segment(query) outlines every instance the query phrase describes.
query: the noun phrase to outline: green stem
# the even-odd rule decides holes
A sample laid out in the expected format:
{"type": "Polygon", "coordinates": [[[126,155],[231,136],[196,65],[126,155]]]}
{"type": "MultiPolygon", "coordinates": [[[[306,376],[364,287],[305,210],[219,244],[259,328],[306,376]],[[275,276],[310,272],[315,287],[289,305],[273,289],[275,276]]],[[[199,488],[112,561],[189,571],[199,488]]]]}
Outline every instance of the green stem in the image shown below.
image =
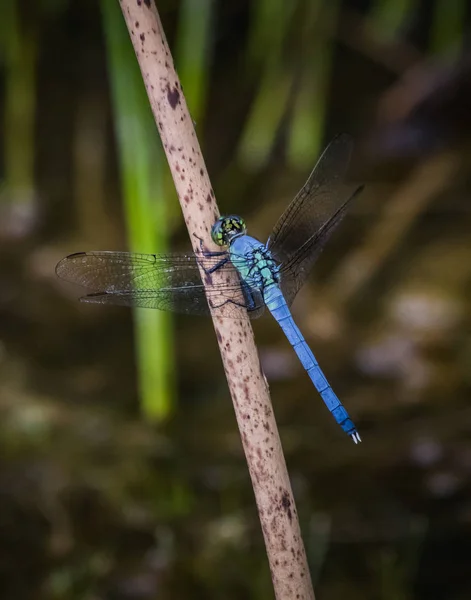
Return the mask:
{"type": "Polygon", "coordinates": [[[206,102],[207,85],[209,70],[211,21],[213,5],[213,0],[183,0],[180,7],[178,31],[175,56],[179,74],[184,88],[187,102],[193,118],[198,123],[202,117],[206,102]]]}
{"type": "Polygon", "coordinates": [[[5,136],[5,181],[9,195],[17,201],[31,201],[34,188],[34,160],[35,154],[34,131],[36,108],[36,83],[35,79],[36,71],[37,43],[34,31],[23,31],[21,27],[15,0],[8,0],[3,8],[0,29],[0,38],[4,53],[6,66],[4,122],[5,136]]]}
{"type": "MultiPolygon", "coordinates": [[[[101,4],[106,36],[108,60],[115,117],[116,136],[118,141],[120,165],[129,242],[131,250],[141,252],[163,252],[167,246],[167,209],[161,152],[158,145],[158,137],[141,77],[118,4],[115,0],[102,0],[101,4]]],[[[172,325],[169,314],[158,311],[136,309],[134,313],[137,361],[143,412],[149,419],[159,421],[168,416],[173,407],[173,396],[172,392],[173,368],[171,334],[172,325]]]]}
{"type": "Polygon", "coordinates": [[[466,11],[466,0],[437,0],[434,6],[434,14],[431,35],[431,49],[433,53],[453,59],[457,57],[462,49],[464,33],[463,23],[465,23],[466,11]]]}
{"type": "Polygon", "coordinates": [[[417,4],[417,0],[377,0],[371,10],[371,19],[379,38],[383,40],[393,40],[398,34],[398,30],[404,23],[407,16],[412,14],[417,4]]]}

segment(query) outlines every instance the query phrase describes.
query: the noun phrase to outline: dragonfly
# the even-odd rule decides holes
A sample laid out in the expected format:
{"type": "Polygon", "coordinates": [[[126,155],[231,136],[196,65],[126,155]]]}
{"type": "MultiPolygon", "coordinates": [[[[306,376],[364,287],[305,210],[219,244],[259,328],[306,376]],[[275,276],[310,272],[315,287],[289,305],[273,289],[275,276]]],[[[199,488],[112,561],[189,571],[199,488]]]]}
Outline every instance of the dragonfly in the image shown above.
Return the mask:
{"type": "Polygon", "coordinates": [[[67,256],[57,264],[56,273],[60,278],[85,287],[89,293],[80,300],[87,302],[169,310],[185,314],[210,314],[230,318],[240,318],[242,307],[250,318],[257,318],[267,309],[279,324],[328,409],[344,432],[356,443],[362,440],[347,411],[333,390],[292,316],[290,308],[297,293],[305,282],[316,260],[333,232],[341,222],[351,202],[359,193],[363,186],[346,185],[343,180],[349,164],[354,141],[346,134],[341,134],[332,140],[319,159],[305,184],[277,222],[266,244],[248,235],[245,221],[238,215],[220,216],[212,227],[211,236],[220,251],[207,251],[201,239],[199,251],[187,253],[151,254],[106,251],[77,253],[67,256]],[[223,276],[214,281],[211,275],[217,272],[223,276]]]}

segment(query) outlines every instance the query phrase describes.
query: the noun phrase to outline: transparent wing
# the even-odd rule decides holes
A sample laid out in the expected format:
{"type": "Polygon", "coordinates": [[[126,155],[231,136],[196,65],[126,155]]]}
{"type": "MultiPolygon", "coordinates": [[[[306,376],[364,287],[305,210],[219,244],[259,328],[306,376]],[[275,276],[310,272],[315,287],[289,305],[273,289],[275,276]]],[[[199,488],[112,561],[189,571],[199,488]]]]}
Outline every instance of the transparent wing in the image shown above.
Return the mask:
{"type": "Polygon", "coordinates": [[[306,183],[278,221],[269,239],[268,246],[274,258],[281,263],[283,274],[281,284],[286,299],[290,304],[299,289],[305,281],[315,261],[335,228],[340,222],[345,213],[347,206],[356,193],[355,188],[342,183],[349,164],[353,146],[353,142],[350,136],[343,134],[336,137],[324,151],[306,183]]]}
{"type": "Polygon", "coordinates": [[[360,186],[350,194],[348,198],[323,226],[310,237],[287,261],[282,264],[280,271],[280,286],[288,305],[291,305],[295,297],[299,290],[305,282],[315,262],[325,246],[330,237],[345,215],[350,203],[362,190],[364,186],[360,186]]]}
{"type": "Polygon", "coordinates": [[[187,314],[207,315],[211,312],[208,302],[219,317],[240,318],[240,307],[246,308],[251,318],[256,318],[263,312],[264,304],[260,293],[238,283],[233,283],[235,270],[229,260],[217,270],[223,275],[223,283],[213,284],[212,274],[205,275],[206,289],[203,284],[198,266],[199,263],[207,270],[218,265],[227,257],[227,253],[217,253],[211,256],[193,254],[172,254],[164,255],[138,254],[122,252],[89,252],[72,254],[60,261],[55,270],[60,278],[87,288],[91,293],[80,299],[86,302],[161,309],[187,314]]]}
{"type": "Polygon", "coordinates": [[[346,199],[344,190],[341,184],[349,163],[353,145],[352,139],[348,135],[342,134],[332,141],[321,156],[305,184],[277,222],[271,235],[268,246],[274,257],[282,262],[292,257],[303,244],[333,216],[344,203],[346,199]]]}

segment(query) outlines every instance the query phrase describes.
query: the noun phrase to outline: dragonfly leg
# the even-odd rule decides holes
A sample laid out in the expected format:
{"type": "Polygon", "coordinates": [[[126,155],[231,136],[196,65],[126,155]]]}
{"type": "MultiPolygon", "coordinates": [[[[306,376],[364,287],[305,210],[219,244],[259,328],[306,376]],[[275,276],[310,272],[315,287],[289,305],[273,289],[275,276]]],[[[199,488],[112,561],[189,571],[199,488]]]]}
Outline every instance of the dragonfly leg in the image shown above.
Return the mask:
{"type": "Polygon", "coordinates": [[[202,268],[206,275],[210,275],[226,264],[229,260],[229,257],[227,255],[227,251],[222,251],[210,252],[206,250],[204,246],[203,239],[197,235],[193,234],[200,242],[200,246],[201,252],[204,258],[209,258],[226,256],[220,259],[222,260],[209,269],[204,266],[204,261],[197,260],[199,265],[202,268]]]}
{"type": "Polygon", "coordinates": [[[228,253],[225,251],[209,251],[205,248],[203,238],[194,233],[193,234],[194,237],[199,240],[200,248],[201,253],[206,257],[222,256],[223,255],[228,253]]]}
{"type": "Polygon", "coordinates": [[[238,302],[234,300],[230,300],[228,299],[226,300],[220,304],[216,305],[211,302],[209,302],[211,308],[216,309],[217,309],[221,308],[230,303],[241,308],[247,308],[246,304],[238,302]]]}
{"type": "Polygon", "coordinates": [[[229,263],[229,257],[228,259],[227,257],[223,259],[218,263],[212,267],[208,269],[203,265],[205,264],[201,264],[201,266],[206,274],[210,275],[226,264],[228,261],[229,263]]]}
{"type": "Polygon", "coordinates": [[[241,284],[246,302],[245,307],[246,307],[248,311],[252,311],[256,309],[257,307],[257,303],[254,297],[254,293],[252,289],[250,287],[245,281],[241,280],[241,284]]]}

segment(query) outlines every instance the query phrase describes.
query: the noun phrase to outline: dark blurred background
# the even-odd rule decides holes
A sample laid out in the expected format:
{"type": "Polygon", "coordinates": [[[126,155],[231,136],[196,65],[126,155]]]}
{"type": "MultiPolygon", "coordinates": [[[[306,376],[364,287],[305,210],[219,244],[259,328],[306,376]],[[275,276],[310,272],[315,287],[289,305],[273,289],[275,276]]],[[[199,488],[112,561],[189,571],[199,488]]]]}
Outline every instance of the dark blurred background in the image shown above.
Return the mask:
{"type": "MultiPolygon", "coordinates": [[[[337,132],[350,132],[358,142],[348,178],[367,186],[330,242],[294,305],[294,316],[332,384],[358,426],[364,442],[357,447],[337,428],[272,318],[253,324],[280,429],[317,596],[324,599],[421,600],[461,600],[471,598],[471,100],[470,3],[466,0],[167,0],[157,2],[222,212],[243,213],[252,234],[265,240],[279,215],[303,183],[322,149],[337,132]]],[[[63,255],[82,250],[133,250],[147,252],[188,249],[190,245],[117,0],[1,0],[0,7],[0,593],[1,599],[108,600],[273,598],[273,592],[258,517],[211,321],[78,303],[79,291],[56,280],[54,266],[63,255]]]]}

